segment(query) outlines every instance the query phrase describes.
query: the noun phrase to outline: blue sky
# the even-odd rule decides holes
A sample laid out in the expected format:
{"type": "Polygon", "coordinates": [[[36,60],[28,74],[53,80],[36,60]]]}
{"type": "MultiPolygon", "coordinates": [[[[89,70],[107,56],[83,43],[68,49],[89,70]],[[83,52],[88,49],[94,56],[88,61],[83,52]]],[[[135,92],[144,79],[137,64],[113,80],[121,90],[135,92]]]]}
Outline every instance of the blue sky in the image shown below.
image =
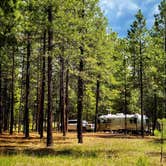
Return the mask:
{"type": "Polygon", "coordinates": [[[141,9],[143,14],[145,17],[147,21],[147,28],[149,28],[153,25],[154,19],[154,14],[158,13],[158,6],[161,1],[162,0],[100,0],[100,6],[101,8],[108,20],[109,26],[110,28],[111,26],[112,30],[118,33],[120,37],[126,37],[127,33],[127,30],[130,29],[130,26],[134,20],[134,15],[137,13],[138,9],[141,9]]]}

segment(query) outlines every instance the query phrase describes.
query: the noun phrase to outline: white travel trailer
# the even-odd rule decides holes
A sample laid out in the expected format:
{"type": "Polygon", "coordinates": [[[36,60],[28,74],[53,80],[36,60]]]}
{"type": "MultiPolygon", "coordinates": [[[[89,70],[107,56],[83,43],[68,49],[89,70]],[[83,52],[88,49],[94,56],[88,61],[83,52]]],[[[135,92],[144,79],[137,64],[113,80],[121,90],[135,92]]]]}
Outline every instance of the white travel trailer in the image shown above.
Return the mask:
{"type": "MultiPolygon", "coordinates": [[[[98,121],[98,131],[125,131],[123,130],[132,131],[141,131],[141,115],[139,114],[126,114],[126,115],[122,113],[118,113],[116,114],[111,114],[103,115],[99,116],[98,121]],[[125,126],[125,122],[126,124],[126,129],[125,126]],[[126,118],[126,123],[125,121],[126,118]]],[[[148,120],[147,116],[143,115],[143,122],[144,130],[147,131],[148,131],[148,120]]]]}

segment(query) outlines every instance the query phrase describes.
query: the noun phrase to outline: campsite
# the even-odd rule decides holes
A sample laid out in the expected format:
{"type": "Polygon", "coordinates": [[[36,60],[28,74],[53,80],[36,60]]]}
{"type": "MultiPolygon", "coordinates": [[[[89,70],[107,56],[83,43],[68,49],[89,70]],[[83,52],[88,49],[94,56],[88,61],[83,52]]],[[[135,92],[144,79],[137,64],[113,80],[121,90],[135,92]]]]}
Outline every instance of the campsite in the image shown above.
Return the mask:
{"type": "Polygon", "coordinates": [[[166,0],[48,0],[0,0],[0,166],[78,166],[154,166],[166,166],[166,0]]]}

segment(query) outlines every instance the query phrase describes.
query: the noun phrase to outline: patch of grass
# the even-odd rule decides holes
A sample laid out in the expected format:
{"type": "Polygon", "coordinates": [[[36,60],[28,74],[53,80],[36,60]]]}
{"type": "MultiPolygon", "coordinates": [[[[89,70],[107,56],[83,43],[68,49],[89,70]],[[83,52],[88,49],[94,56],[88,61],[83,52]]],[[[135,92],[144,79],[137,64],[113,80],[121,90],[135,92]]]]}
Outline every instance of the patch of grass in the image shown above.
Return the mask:
{"type": "Polygon", "coordinates": [[[149,164],[148,158],[146,157],[141,157],[137,160],[136,165],[139,166],[148,166],[149,164]]]}
{"type": "MultiPolygon", "coordinates": [[[[139,137],[114,135],[107,133],[96,133],[98,134],[90,133],[84,133],[84,144],[77,144],[76,133],[69,133],[65,139],[58,133],[54,133],[54,146],[50,148],[46,147],[45,139],[40,140],[38,136],[33,133],[30,139],[24,139],[21,135],[17,135],[12,136],[4,135],[0,136],[0,166],[56,166],[119,166],[158,166],[160,159],[160,146],[156,143],[155,138],[151,137],[146,137],[144,140],[139,137]]],[[[164,157],[164,161],[166,158],[166,153],[164,153],[164,157]]],[[[165,152],[166,148],[164,145],[164,152],[165,152]]]]}

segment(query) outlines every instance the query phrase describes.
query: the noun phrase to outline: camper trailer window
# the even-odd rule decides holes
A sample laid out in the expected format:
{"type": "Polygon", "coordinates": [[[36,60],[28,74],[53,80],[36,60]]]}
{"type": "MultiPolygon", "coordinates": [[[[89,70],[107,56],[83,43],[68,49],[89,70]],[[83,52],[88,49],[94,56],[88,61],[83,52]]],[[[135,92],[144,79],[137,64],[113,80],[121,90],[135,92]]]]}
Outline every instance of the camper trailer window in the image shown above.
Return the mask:
{"type": "Polygon", "coordinates": [[[134,118],[134,122],[136,125],[137,121],[137,118],[134,118]]]}
{"type": "Polygon", "coordinates": [[[104,118],[103,123],[107,123],[107,119],[106,121],[104,118]]]}
{"type": "Polygon", "coordinates": [[[132,124],[137,122],[135,122],[135,117],[134,119],[130,119],[130,123],[132,124]]]}
{"type": "Polygon", "coordinates": [[[77,124],[77,120],[68,120],[68,124],[77,124]]]}

